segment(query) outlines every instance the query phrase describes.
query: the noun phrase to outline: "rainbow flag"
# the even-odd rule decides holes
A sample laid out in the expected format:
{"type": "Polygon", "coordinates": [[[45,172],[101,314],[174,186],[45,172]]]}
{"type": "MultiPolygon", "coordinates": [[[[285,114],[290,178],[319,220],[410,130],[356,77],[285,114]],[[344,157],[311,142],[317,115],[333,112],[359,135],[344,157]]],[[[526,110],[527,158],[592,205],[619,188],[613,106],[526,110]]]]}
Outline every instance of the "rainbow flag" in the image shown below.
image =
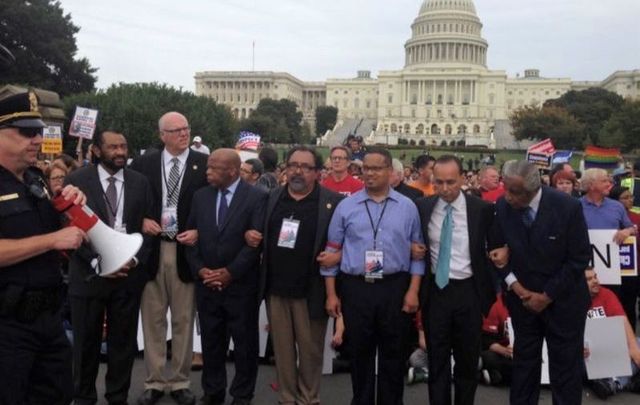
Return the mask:
{"type": "Polygon", "coordinates": [[[618,166],[618,162],[620,155],[619,149],[615,148],[604,148],[593,146],[587,146],[584,153],[584,165],[585,169],[594,168],[600,168],[609,170],[614,169],[618,166]]]}

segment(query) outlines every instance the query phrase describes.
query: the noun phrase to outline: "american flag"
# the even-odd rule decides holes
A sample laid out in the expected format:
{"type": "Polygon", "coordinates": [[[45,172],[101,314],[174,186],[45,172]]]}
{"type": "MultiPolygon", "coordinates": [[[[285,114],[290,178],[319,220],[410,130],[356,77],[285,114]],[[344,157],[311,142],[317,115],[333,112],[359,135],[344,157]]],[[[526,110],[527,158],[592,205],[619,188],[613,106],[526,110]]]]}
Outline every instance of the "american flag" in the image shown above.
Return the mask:
{"type": "Polygon", "coordinates": [[[247,131],[241,131],[238,136],[238,140],[236,144],[235,148],[239,150],[257,150],[260,145],[261,139],[260,135],[247,131]]]}
{"type": "Polygon", "coordinates": [[[531,153],[543,154],[552,155],[556,152],[556,150],[550,138],[544,140],[532,145],[528,148],[528,152],[531,153]]]}

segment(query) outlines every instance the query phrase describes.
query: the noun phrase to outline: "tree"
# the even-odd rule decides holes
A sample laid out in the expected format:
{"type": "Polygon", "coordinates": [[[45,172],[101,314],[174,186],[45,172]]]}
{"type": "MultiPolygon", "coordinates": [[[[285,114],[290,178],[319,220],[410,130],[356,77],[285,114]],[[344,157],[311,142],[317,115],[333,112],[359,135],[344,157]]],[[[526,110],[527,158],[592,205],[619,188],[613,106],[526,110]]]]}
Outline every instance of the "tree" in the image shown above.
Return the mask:
{"type": "Polygon", "coordinates": [[[623,98],[617,94],[601,88],[591,88],[581,91],[569,91],[559,98],[545,102],[544,107],[554,107],[563,108],[580,122],[584,124],[585,138],[588,134],[595,144],[599,144],[600,134],[604,125],[609,119],[614,112],[619,111],[624,102],[623,98]]]}
{"type": "MultiPolygon", "coordinates": [[[[64,98],[66,116],[72,119],[76,106],[99,109],[97,131],[108,129],[120,131],[127,137],[131,154],[140,150],[159,145],[158,128],[158,120],[161,115],[169,111],[178,111],[186,116],[190,124],[192,136],[201,136],[204,143],[214,149],[223,146],[230,147],[234,145],[233,135],[237,124],[228,108],[208,98],[196,96],[192,93],[180,91],[166,85],[160,85],[156,83],[122,84],[110,86],[107,90],[80,94],[64,98]]],[[[65,141],[65,151],[73,151],[77,142],[76,138],[66,136],[65,141]]]]}
{"type": "Polygon", "coordinates": [[[0,44],[4,45],[15,57],[15,62],[0,65],[0,81],[5,84],[16,84],[41,88],[58,92],[61,96],[93,90],[96,79],[94,75],[96,71],[86,58],[75,59],[77,49],[75,35],[80,29],[72,22],[70,13],[65,14],[58,0],[2,0],[0,4],[0,44]]]}
{"type": "Polygon", "coordinates": [[[315,116],[316,122],[316,132],[317,136],[321,136],[325,134],[327,130],[333,129],[337,121],[338,109],[332,106],[319,106],[316,110],[315,116]]]}
{"type": "Polygon", "coordinates": [[[514,111],[510,117],[514,137],[518,140],[528,139],[531,140],[539,140],[551,138],[554,144],[558,148],[563,149],[582,148],[585,137],[584,125],[571,115],[564,108],[556,107],[532,107],[528,106],[514,111]]]}
{"type": "Polygon", "coordinates": [[[619,147],[626,152],[640,149],[640,101],[626,101],[620,110],[612,114],[609,120],[604,125],[600,138],[602,146],[619,147]]]}
{"type": "Polygon", "coordinates": [[[243,120],[240,124],[240,130],[247,130],[259,134],[264,142],[273,143],[303,143],[301,122],[303,115],[298,109],[296,103],[287,99],[276,100],[267,98],[261,100],[256,108],[248,119],[243,120]]]}

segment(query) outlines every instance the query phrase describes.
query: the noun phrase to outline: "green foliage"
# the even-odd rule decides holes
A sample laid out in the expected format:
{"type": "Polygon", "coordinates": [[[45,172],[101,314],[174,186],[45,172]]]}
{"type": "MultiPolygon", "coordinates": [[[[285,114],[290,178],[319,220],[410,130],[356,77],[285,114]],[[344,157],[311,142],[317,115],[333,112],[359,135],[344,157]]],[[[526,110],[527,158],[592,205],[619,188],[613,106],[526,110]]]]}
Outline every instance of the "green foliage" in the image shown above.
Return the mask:
{"type": "Polygon", "coordinates": [[[64,14],[59,1],[47,0],[1,0],[0,5],[0,44],[4,45],[15,57],[14,62],[0,64],[0,84],[15,84],[52,90],[63,96],[93,90],[96,79],[94,75],[96,69],[91,67],[87,58],[75,59],[77,49],[75,35],[80,29],[72,23],[70,14],[64,14]]]}
{"type": "Polygon", "coordinates": [[[569,91],[559,98],[545,102],[544,107],[556,107],[563,108],[580,122],[584,125],[584,136],[589,135],[592,141],[596,144],[600,144],[600,135],[603,127],[612,114],[620,109],[624,102],[623,98],[617,94],[601,88],[591,88],[581,91],[569,91]]]}
{"type": "MultiPolygon", "coordinates": [[[[223,146],[230,147],[234,145],[235,121],[229,109],[206,97],[198,97],[191,93],[178,90],[172,87],[155,83],[125,84],[113,85],[106,90],[75,95],[63,99],[67,116],[71,120],[74,114],[76,106],[99,109],[97,131],[110,129],[122,132],[128,139],[130,154],[137,154],[139,150],[160,145],[158,130],[158,120],[165,112],[178,111],[186,116],[191,127],[191,136],[202,136],[203,143],[214,149],[223,146]]],[[[66,136],[65,141],[65,151],[73,151],[77,142],[76,138],[66,136]]]]}
{"type": "Polygon", "coordinates": [[[571,115],[565,109],[560,107],[549,106],[547,107],[526,107],[515,110],[510,117],[514,137],[519,140],[527,139],[536,140],[551,138],[556,148],[563,149],[581,148],[585,136],[584,125],[571,115]]]}
{"type": "Polygon", "coordinates": [[[304,143],[303,135],[301,123],[303,115],[298,111],[296,103],[290,100],[285,99],[277,100],[267,98],[260,101],[256,109],[252,112],[251,116],[240,123],[240,129],[250,131],[255,133],[261,135],[263,142],[272,143],[304,143]]]}
{"type": "Polygon", "coordinates": [[[316,110],[315,116],[316,122],[316,135],[321,136],[325,134],[327,130],[333,129],[337,121],[338,109],[333,106],[319,106],[316,110]]]}
{"type": "Polygon", "coordinates": [[[612,114],[610,118],[603,127],[600,139],[603,146],[619,147],[624,151],[640,150],[640,101],[626,101],[620,110],[612,114]]]}

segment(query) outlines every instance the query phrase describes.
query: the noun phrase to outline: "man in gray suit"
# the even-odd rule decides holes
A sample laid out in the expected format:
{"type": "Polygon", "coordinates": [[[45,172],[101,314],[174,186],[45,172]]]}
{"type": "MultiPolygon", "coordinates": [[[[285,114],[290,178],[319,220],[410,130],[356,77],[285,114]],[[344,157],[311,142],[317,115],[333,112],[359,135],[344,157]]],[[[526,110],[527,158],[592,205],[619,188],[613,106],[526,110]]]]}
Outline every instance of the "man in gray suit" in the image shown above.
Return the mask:
{"type": "MultiPolygon", "coordinates": [[[[107,277],[97,277],[91,265],[88,256],[78,251],[71,259],[69,267],[69,292],[71,307],[74,341],[73,349],[74,377],[74,403],[79,404],[95,404],[97,400],[95,381],[97,377],[105,311],[107,318],[107,359],[106,390],[105,397],[110,404],[126,404],[130,384],[131,372],[136,350],[136,337],[140,299],[143,287],[148,278],[144,266],[150,251],[149,241],[145,237],[145,243],[133,260],[116,273],[107,277]]],[[[129,233],[141,232],[146,210],[152,206],[152,195],[149,183],[144,176],[126,167],[128,152],[126,137],[118,132],[109,130],[100,133],[94,138],[93,151],[99,163],[81,169],[69,175],[66,181],[82,190],[87,196],[87,204],[103,222],[118,232],[129,233]]]]}

